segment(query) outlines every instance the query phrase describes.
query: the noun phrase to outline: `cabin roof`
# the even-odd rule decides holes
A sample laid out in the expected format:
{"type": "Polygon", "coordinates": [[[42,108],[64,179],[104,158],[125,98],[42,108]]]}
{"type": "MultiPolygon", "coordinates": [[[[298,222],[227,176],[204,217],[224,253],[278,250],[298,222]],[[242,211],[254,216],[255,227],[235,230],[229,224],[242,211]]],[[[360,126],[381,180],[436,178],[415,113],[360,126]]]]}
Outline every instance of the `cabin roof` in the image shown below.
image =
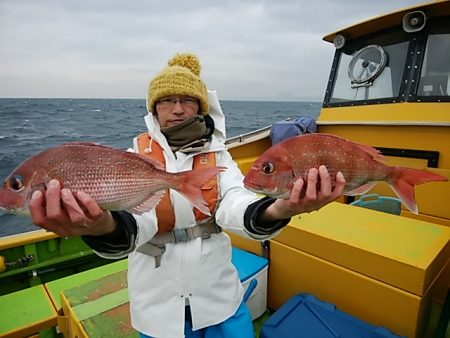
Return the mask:
{"type": "Polygon", "coordinates": [[[446,0],[435,0],[435,1],[416,5],[386,14],[375,17],[326,35],[323,39],[324,40],[332,43],[335,36],[339,34],[343,35],[348,40],[354,39],[376,31],[383,30],[391,27],[400,25],[405,14],[412,11],[423,11],[428,18],[442,16],[450,14],[450,1],[446,0]]]}

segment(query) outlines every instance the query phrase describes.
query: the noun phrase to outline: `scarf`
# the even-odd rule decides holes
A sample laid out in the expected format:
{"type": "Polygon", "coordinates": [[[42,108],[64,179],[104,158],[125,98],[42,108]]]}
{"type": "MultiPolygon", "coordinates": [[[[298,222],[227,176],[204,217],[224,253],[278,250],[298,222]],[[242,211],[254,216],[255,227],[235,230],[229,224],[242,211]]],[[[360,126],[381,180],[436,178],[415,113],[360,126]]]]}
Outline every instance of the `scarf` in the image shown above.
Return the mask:
{"type": "Polygon", "coordinates": [[[186,152],[191,151],[195,148],[206,146],[206,143],[210,141],[214,130],[214,121],[210,116],[196,115],[176,125],[169,127],[161,127],[161,131],[166,138],[173,152],[180,151],[184,151],[186,152]]]}

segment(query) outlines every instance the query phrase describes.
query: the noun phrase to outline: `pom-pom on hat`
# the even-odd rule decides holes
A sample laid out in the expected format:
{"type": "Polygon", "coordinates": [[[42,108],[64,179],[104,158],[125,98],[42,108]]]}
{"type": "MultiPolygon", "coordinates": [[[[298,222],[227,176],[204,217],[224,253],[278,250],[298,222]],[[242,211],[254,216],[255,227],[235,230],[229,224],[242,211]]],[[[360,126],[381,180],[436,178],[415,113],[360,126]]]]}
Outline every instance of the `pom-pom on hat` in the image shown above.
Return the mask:
{"type": "Polygon", "coordinates": [[[199,59],[196,55],[188,53],[179,53],[168,61],[168,66],[150,82],[148,93],[148,110],[153,113],[157,113],[155,106],[158,100],[164,97],[174,95],[179,95],[195,97],[199,100],[201,114],[207,115],[209,109],[208,98],[206,86],[200,78],[201,66],[199,59]]]}

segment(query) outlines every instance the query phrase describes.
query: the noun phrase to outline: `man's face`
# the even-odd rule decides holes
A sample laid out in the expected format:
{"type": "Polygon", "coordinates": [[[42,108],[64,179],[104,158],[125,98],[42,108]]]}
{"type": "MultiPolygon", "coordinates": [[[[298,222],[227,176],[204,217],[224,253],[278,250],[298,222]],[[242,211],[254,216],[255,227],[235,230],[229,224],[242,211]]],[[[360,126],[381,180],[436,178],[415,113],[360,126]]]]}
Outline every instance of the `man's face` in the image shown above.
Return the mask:
{"type": "Polygon", "coordinates": [[[199,110],[199,103],[197,99],[189,96],[179,96],[176,95],[164,97],[157,101],[156,106],[156,110],[159,123],[161,127],[170,127],[178,124],[189,118],[198,114],[199,110]]]}

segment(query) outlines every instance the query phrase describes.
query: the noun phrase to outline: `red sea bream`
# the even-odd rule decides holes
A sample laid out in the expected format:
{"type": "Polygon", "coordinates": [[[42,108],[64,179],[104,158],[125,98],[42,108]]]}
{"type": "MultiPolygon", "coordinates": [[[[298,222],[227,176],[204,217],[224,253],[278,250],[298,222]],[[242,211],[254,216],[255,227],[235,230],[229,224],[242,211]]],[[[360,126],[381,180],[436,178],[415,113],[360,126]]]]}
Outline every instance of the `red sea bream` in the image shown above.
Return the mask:
{"type": "Polygon", "coordinates": [[[345,195],[358,195],[366,193],[379,181],[386,181],[392,188],[406,206],[414,213],[418,213],[418,209],[415,201],[414,186],[423,183],[433,181],[447,181],[446,177],[424,170],[400,167],[388,166],[379,151],[369,146],[361,144],[333,135],[316,133],[298,136],[290,138],[271,147],[255,161],[245,178],[244,185],[250,190],[270,196],[281,198],[287,198],[292,190],[293,183],[299,178],[306,180],[309,169],[325,165],[331,177],[333,187],[337,171],[341,171],[346,181],[345,195]]]}
{"type": "Polygon", "coordinates": [[[69,189],[73,192],[84,191],[96,200],[102,208],[110,210],[127,210],[134,213],[139,214],[149,210],[158,204],[166,189],[172,189],[176,190],[188,198],[202,212],[209,215],[209,210],[201,192],[201,187],[225,168],[221,167],[216,167],[176,173],[165,172],[163,165],[158,162],[134,153],[92,143],[68,143],[57,147],[46,150],[26,160],[7,177],[0,192],[0,208],[13,213],[28,213],[28,203],[33,192],[37,190],[45,191],[47,183],[52,179],[56,179],[60,181],[62,187],[69,189]]]}

